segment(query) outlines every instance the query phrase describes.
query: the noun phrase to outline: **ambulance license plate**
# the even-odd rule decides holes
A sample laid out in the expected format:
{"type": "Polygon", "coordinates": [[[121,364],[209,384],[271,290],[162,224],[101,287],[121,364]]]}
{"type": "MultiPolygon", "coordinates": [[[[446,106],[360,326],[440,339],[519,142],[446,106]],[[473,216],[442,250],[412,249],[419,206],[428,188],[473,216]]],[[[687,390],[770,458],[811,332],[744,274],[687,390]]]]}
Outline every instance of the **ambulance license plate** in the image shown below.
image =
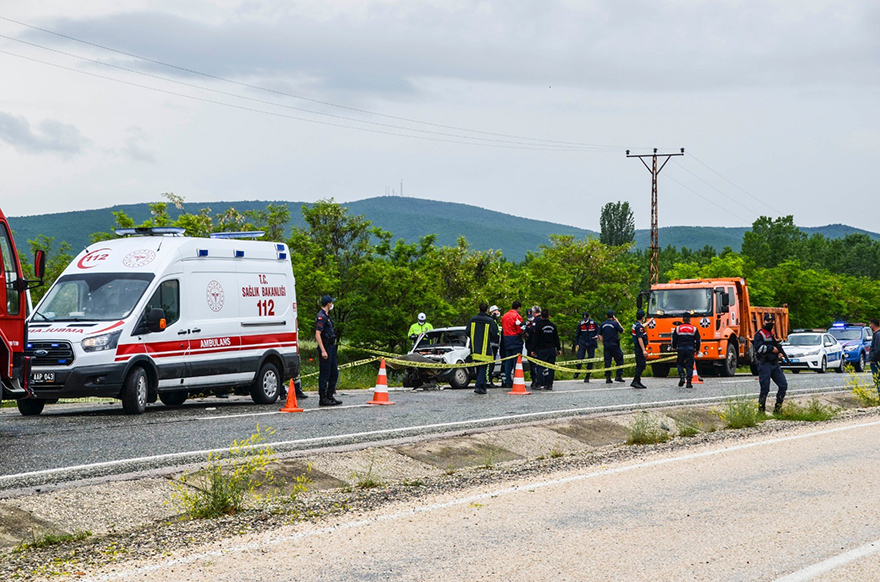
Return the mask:
{"type": "Polygon", "coordinates": [[[31,382],[35,384],[54,383],[55,381],[55,373],[35,373],[31,375],[31,382]]]}

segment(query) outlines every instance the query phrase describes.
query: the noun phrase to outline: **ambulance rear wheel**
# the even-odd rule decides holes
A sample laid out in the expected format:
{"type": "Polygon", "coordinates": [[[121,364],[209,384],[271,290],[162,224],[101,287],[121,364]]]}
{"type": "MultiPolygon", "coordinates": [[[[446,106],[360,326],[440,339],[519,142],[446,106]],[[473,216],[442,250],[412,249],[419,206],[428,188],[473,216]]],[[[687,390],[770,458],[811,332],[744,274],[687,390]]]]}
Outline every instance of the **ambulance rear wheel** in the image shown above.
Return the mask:
{"type": "Polygon", "coordinates": [[[188,395],[187,391],[175,391],[173,392],[165,392],[159,393],[158,398],[165,406],[181,406],[187,399],[188,395]]]}
{"type": "Polygon", "coordinates": [[[254,401],[259,404],[272,404],[278,399],[280,388],[281,379],[277,368],[274,364],[267,362],[261,367],[251,391],[251,396],[254,401]]]}
{"type": "Polygon", "coordinates": [[[127,414],[141,414],[145,411],[146,407],[149,389],[149,381],[146,373],[144,369],[140,367],[135,367],[128,375],[123,385],[121,396],[123,411],[127,414]]]}
{"type": "Polygon", "coordinates": [[[22,416],[35,416],[41,414],[44,408],[45,402],[44,400],[30,399],[21,399],[17,401],[18,410],[22,416]]]}

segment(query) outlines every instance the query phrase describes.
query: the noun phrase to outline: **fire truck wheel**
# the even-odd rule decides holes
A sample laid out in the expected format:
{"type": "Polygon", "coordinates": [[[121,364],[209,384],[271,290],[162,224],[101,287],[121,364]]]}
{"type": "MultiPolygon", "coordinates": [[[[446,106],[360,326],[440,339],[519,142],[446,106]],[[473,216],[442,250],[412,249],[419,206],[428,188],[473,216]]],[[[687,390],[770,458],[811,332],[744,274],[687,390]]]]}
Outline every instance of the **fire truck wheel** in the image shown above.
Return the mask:
{"type": "Polygon", "coordinates": [[[670,372],[670,366],[667,364],[652,364],[652,372],[654,377],[663,378],[668,377],[670,372]]]}
{"type": "Polygon", "coordinates": [[[251,396],[254,401],[259,404],[271,404],[277,401],[280,390],[280,384],[281,380],[276,366],[272,362],[267,362],[262,366],[251,391],[251,396]]]}
{"type": "Polygon", "coordinates": [[[187,399],[188,395],[187,391],[175,391],[173,392],[163,392],[158,394],[159,399],[165,406],[181,406],[187,399]]]}
{"type": "Polygon", "coordinates": [[[123,407],[123,411],[127,414],[141,414],[145,411],[146,407],[149,389],[149,381],[145,370],[141,367],[135,367],[129,374],[124,382],[121,397],[123,407]]]}
{"type": "Polygon", "coordinates": [[[28,398],[24,399],[17,400],[17,406],[21,415],[28,416],[35,416],[41,414],[44,408],[45,402],[44,400],[31,399],[28,398]]]}
{"type": "Polygon", "coordinates": [[[738,356],[736,348],[731,341],[727,344],[726,357],[721,368],[721,375],[725,377],[730,377],[735,376],[737,367],[737,360],[738,356]]]}

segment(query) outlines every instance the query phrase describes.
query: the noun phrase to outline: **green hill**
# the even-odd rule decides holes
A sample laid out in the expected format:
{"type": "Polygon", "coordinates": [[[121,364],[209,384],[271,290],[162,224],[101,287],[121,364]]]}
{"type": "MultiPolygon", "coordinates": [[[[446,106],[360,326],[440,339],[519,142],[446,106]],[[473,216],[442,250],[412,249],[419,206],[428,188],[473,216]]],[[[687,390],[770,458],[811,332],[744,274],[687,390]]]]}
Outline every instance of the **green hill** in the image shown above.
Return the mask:
{"type": "MultiPolygon", "coordinates": [[[[500,249],[509,260],[521,260],[527,252],[547,243],[550,234],[569,234],[579,237],[597,235],[596,231],[510,215],[465,204],[389,196],[365,199],[345,204],[352,214],[363,215],[375,225],[393,233],[396,237],[412,242],[427,234],[436,234],[440,245],[454,245],[459,237],[465,236],[472,247],[480,250],[500,249]]],[[[101,209],[8,218],[20,246],[42,234],[70,243],[74,251],[87,245],[90,233],[109,230],[114,222],[111,211],[123,211],[139,223],[151,217],[147,204],[130,204],[101,209]]],[[[739,250],[746,227],[673,226],[660,228],[659,239],[662,247],[669,245],[696,249],[709,245],[720,251],[726,246],[739,250]]],[[[207,206],[217,215],[232,206],[240,211],[265,208],[269,201],[240,201],[208,203],[185,203],[186,210],[193,213],[207,206]]],[[[809,234],[820,233],[830,238],[838,238],[854,232],[866,233],[880,241],[880,235],[845,225],[837,224],[802,229],[809,234]]],[[[301,202],[275,201],[290,207],[292,225],[302,226],[301,202]]],[[[636,242],[639,247],[648,246],[648,230],[637,230],[636,242]]],[[[171,207],[171,215],[176,216],[180,212],[171,207]]]]}

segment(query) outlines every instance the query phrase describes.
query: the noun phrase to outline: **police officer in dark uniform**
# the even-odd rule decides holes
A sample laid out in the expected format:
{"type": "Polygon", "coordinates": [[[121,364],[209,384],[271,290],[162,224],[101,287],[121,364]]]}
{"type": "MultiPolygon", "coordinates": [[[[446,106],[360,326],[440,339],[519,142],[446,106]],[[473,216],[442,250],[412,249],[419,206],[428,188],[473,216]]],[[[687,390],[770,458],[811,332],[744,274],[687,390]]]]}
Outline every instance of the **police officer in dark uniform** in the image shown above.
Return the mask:
{"type": "Polygon", "coordinates": [[[604,359],[606,383],[612,383],[611,372],[607,369],[611,367],[612,361],[618,366],[615,379],[618,382],[624,382],[622,366],[624,362],[623,353],[620,344],[620,339],[619,334],[624,331],[618,319],[616,318],[613,310],[607,310],[607,319],[600,325],[600,333],[604,349],[604,359]]]}
{"type": "Polygon", "coordinates": [[[471,344],[471,357],[474,362],[478,362],[476,379],[474,392],[478,394],[487,394],[487,384],[486,380],[488,364],[494,360],[492,349],[492,344],[497,344],[499,340],[497,323],[487,313],[489,305],[484,302],[479,305],[479,313],[470,319],[468,326],[471,344]]]}
{"type": "MultiPolygon", "coordinates": [[[[534,356],[535,352],[534,344],[536,327],[541,318],[541,307],[535,304],[531,309],[527,310],[527,320],[525,324],[523,335],[526,354],[534,356]]],[[[543,375],[543,371],[541,367],[536,365],[531,361],[529,365],[530,379],[530,388],[535,389],[539,389],[538,378],[543,375]]]]}
{"type": "Polygon", "coordinates": [[[645,312],[639,308],[636,315],[636,321],[632,326],[631,331],[636,362],[636,366],[634,376],[631,387],[638,389],[644,389],[648,388],[641,382],[641,375],[646,368],[646,359],[647,335],[643,323],[645,316],[645,312]]]}
{"type": "MultiPolygon", "coordinates": [[[[540,318],[536,318],[534,329],[534,338],[533,343],[534,355],[537,359],[550,364],[555,364],[557,355],[561,355],[561,345],[556,325],[550,321],[550,314],[548,309],[544,308],[541,313],[540,318]]],[[[537,376],[535,389],[552,390],[555,374],[553,369],[542,366],[537,376]]]]}
{"type": "Polygon", "coordinates": [[[338,376],[336,335],[330,313],[334,306],[335,301],[330,295],[324,295],[321,300],[322,309],[317,314],[315,329],[318,348],[319,374],[319,406],[331,406],[343,404],[342,402],[334,397],[338,376]]]}
{"type": "Polygon", "coordinates": [[[764,315],[763,326],[754,337],[754,349],[758,362],[758,374],[760,386],[759,401],[759,408],[760,412],[766,412],[766,402],[769,392],[771,378],[778,387],[774,409],[774,414],[779,414],[788,387],[787,380],[779,362],[780,358],[787,359],[784,350],[773,332],[775,321],[775,316],[769,313],[764,315]]]}
{"type": "Polygon", "coordinates": [[[701,341],[700,334],[696,327],[691,324],[691,315],[686,313],[683,317],[683,322],[676,327],[673,331],[672,338],[672,349],[677,351],[677,365],[679,376],[679,387],[686,386],[688,388],[693,388],[692,381],[693,372],[695,364],[695,353],[700,349],[701,341]]]}
{"type": "MultiPolygon", "coordinates": [[[[589,312],[585,311],[582,319],[578,326],[575,341],[577,348],[577,359],[580,360],[587,358],[591,359],[595,357],[595,352],[598,345],[599,325],[594,319],[590,318],[589,312]]],[[[591,375],[589,371],[585,373],[584,382],[589,382],[591,375]]],[[[593,370],[593,363],[591,362],[586,364],[587,370],[593,370]]],[[[577,363],[576,368],[580,371],[582,364],[577,363]]],[[[575,373],[574,378],[578,379],[579,373],[575,373]]]]}

